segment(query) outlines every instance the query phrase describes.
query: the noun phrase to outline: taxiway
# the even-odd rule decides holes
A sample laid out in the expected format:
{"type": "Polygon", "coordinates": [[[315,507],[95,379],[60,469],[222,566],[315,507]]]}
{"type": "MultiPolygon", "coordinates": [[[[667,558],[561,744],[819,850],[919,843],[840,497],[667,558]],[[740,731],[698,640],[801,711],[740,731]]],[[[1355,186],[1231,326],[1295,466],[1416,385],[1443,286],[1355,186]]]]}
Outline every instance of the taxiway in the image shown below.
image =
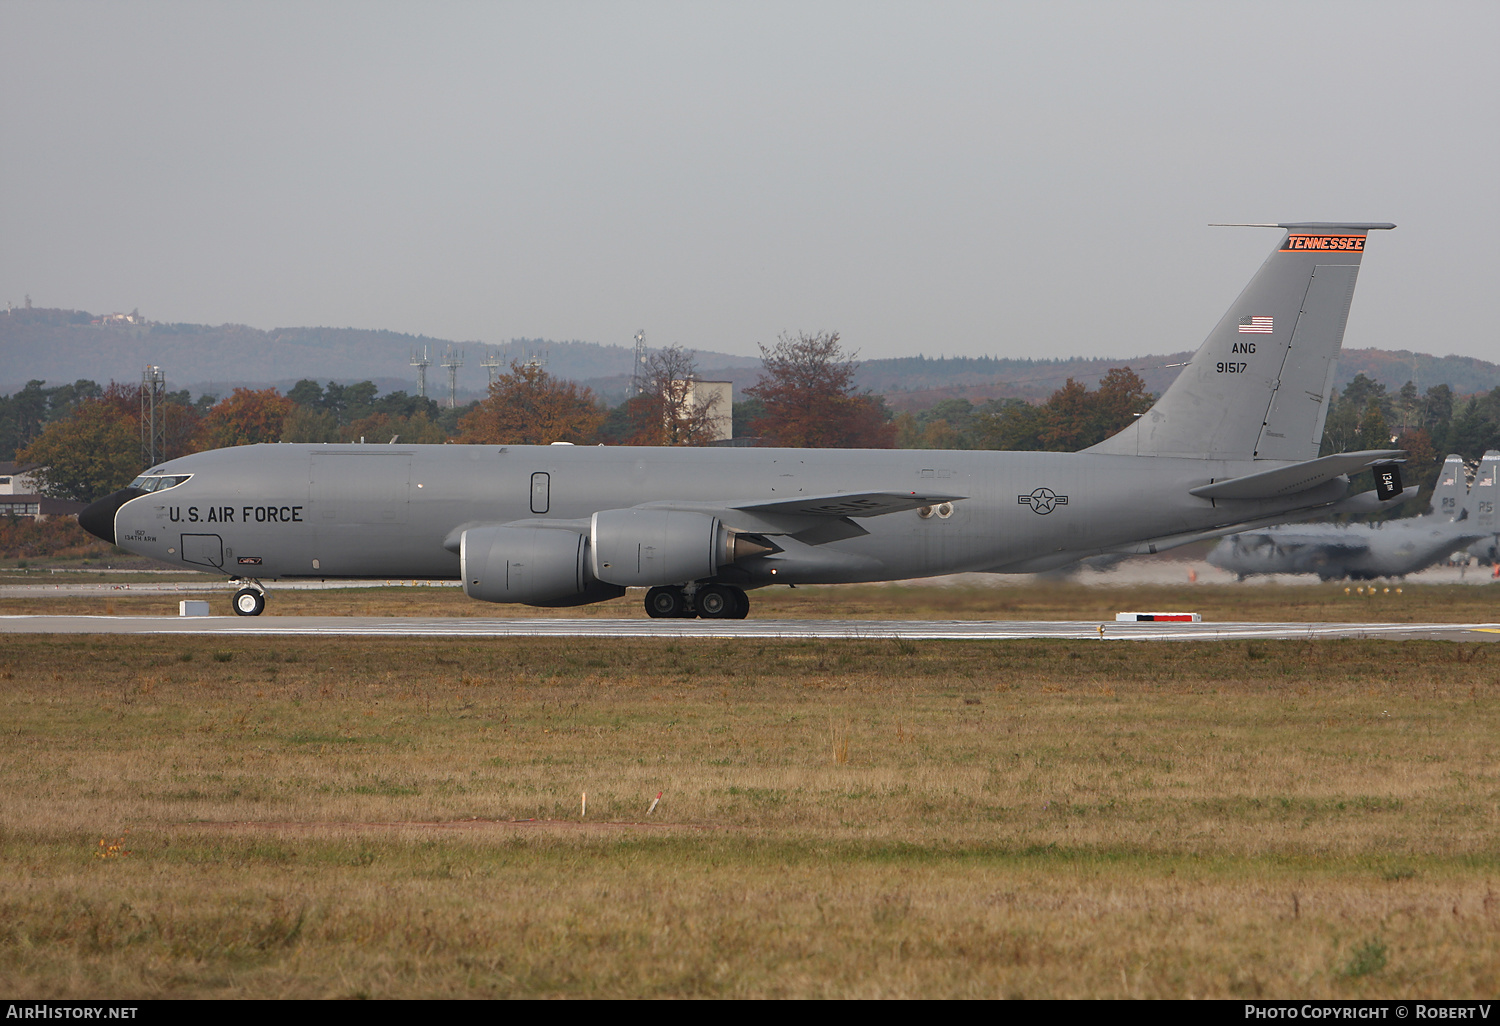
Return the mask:
{"type": "Polygon", "coordinates": [[[223,636],[329,636],[494,638],[503,637],[771,639],[851,639],[1197,641],[1348,638],[1408,640],[1500,641],[1500,623],[1172,623],[1127,623],[1094,621],[870,620],[668,620],[609,618],[527,618],[523,619],[288,616],[231,617],[108,616],[0,615],[0,634],[157,634],[223,636]]]}

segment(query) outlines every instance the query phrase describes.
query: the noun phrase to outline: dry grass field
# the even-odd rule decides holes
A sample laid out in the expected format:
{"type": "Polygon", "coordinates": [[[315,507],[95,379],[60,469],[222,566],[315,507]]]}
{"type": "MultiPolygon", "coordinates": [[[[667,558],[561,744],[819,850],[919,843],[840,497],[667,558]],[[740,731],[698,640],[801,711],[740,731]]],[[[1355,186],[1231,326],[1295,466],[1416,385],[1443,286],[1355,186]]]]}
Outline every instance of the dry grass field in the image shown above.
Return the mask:
{"type": "MultiPolygon", "coordinates": [[[[472,641],[9,636],[0,665],[0,992],[27,997],[827,996],[832,997],[1492,997],[1500,988],[1500,684],[1489,645],[1355,641],[1197,644],[503,640],[472,641]]],[[[1065,590],[978,596],[858,588],[806,615],[1050,615],[1065,590]]],[[[459,593],[275,594],[276,606],[408,602],[405,612],[443,614],[459,593]]],[[[1409,600],[1432,619],[1470,619],[1473,588],[1409,600]]],[[[765,602],[762,615],[788,615],[801,590],[765,602]]],[[[1233,619],[1298,617],[1242,608],[1233,619]]],[[[1330,592],[1311,620],[1344,602],[1330,592]]]]}

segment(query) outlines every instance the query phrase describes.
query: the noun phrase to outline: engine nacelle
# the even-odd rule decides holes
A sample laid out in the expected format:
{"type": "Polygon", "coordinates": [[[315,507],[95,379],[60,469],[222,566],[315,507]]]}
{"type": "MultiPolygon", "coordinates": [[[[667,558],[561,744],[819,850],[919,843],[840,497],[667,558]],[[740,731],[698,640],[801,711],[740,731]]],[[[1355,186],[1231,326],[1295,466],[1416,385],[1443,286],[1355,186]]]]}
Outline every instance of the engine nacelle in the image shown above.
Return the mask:
{"type": "Polygon", "coordinates": [[[492,602],[510,602],[541,606],[571,606],[606,600],[624,594],[625,588],[596,580],[589,571],[587,538],[574,530],[488,525],[465,530],[460,539],[460,562],[464,591],[470,598],[492,602]]]}
{"type": "Polygon", "coordinates": [[[698,513],[659,509],[616,509],[596,513],[592,516],[589,548],[592,574],[601,581],[622,586],[652,586],[680,584],[715,575],[720,565],[729,562],[727,547],[731,537],[718,518],[698,513]]]}

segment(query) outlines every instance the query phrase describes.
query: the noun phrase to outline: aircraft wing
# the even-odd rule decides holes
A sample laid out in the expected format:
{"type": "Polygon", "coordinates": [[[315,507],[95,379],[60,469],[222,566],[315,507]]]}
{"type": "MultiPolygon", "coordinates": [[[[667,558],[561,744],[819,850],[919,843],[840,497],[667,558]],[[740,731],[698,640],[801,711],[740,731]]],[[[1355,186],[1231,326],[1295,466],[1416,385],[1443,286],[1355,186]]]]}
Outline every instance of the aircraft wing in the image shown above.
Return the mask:
{"type": "Polygon", "coordinates": [[[1378,463],[1387,463],[1402,460],[1408,455],[1404,450],[1369,450],[1328,456],[1280,468],[1215,482],[1190,489],[1190,494],[1208,499],[1265,499],[1283,497],[1311,489],[1342,476],[1356,472],[1378,463]]]}
{"type": "Polygon", "coordinates": [[[862,493],[839,493],[782,500],[762,500],[729,504],[729,508],[760,514],[777,514],[830,517],[869,517],[917,509],[966,498],[964,496],[910,492],[866,492],[862,493]]]}
{"type": "Polygon", "coordinates": [[[707,502],[657,501],[643,504],[642,508],[669,509],[697,512],[719,517],[725,524],[742,531],[771,535],[788,535],[806,544],[817,545],[869,534],[851,518],[865,518],[906,511],[958,500],[967,496],[905,491],[833,493],[784,499],[707,502]]]}

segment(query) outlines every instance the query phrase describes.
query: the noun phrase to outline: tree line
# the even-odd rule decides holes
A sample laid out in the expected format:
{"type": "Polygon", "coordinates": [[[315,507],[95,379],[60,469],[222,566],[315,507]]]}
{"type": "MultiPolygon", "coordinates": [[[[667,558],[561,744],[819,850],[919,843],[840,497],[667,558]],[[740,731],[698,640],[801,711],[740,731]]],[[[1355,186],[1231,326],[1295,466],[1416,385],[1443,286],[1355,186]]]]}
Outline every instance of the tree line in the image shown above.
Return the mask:
{"type": "MultiPolygon", "coordinates": [[[[1070,378],[1044,402],[944,400],[924,411],[894,415],[881,397],[856,389],[857,362],[835,333],[797,333],[762,348],[763,372],[729,411],[682,385],[696,376],[695,354],[675,345],[651,354],[639,393],[610,408],[588,388],[554,377],[539,365],[516,362],[498,376],[484,399],[454,410],[399,390],[380,396],[375,384],[299,381],[290,390],[237,388],[224,398],[170,392],[158,409],[166,424],[166,459],[205,449],[265,442],[321,442],[514,444],[701,445],[713,440],[717,424],[731,419],[734,437],[770,446],[1075,451],[1102,441],[1148,410],[1155,398],[1130,368],[1112,368],[1093,390],[1070,378]]],[[[82,381],[51,387],[37,380],[0,402],[0,457],[45,467],[45,490],[52,496],[90,502],[126,484],[143,470],[139,386],[82,381]]],[[[1327,418],[1323,452],[1399,447],[1411,450],[1406,481],[1426,486],[1446,452],[1459,452],[1471,460],[1500,443],[1500,388],[1459,401],[1446,384],[1419,393],[1410,382],[1395,394],[1360,374],[1335,400],[1327,418]]]]}

